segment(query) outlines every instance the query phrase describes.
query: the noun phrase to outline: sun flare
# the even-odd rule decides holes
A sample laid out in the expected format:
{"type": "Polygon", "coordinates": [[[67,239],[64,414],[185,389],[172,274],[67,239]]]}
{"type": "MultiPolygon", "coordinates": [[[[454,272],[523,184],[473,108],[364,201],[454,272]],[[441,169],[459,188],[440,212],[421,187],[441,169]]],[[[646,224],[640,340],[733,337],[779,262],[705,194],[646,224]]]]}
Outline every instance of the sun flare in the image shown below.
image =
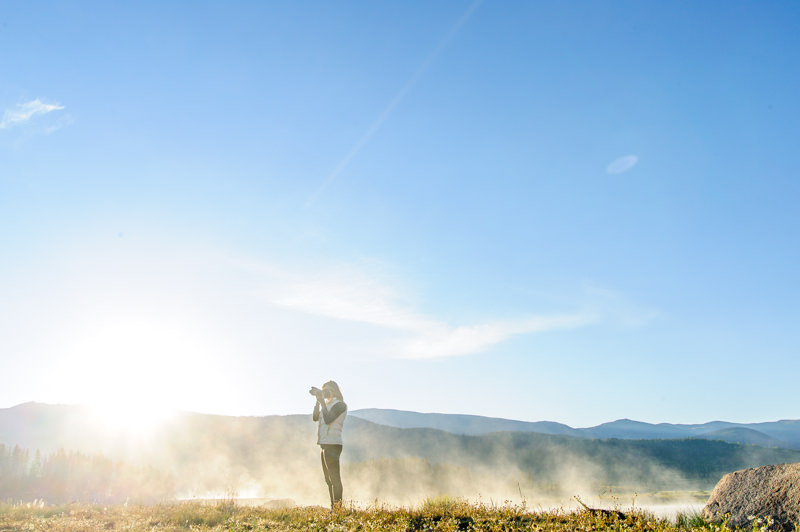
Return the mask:
{"type": "Polygon", "coordinates": [[[150,434],[158,428],[162,423],[166,422],[175,415],[176,411],[168,407],[140,402],[113,400],[103,402],[98,402],[90,405],[97,423],[111,432],[142,436],[150,434]]]}
{"type": "Polygon", "coordinates": [[[82,402],[90,407],[98,424],[112,433],[143,434],[151,432],[170,418],[205,389],[200,383],[210,380],[211,367],[205,363],[210,347],[203,340],[201,327],[181,322],[172,317],[153,313],[149,316],[115,316],[94,321],[91,330],[80,331],[70,349],[73,361],[65,366],[66,381],[83,397],[82,402]]]}

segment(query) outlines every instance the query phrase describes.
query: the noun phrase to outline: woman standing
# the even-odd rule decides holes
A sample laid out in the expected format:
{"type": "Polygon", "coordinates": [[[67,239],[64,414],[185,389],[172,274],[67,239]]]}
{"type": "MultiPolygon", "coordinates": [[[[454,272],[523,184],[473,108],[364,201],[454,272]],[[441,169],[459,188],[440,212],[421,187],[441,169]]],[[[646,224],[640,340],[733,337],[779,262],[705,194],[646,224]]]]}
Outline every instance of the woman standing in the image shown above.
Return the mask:
{"type": "Polygon", "coordinates": [[[332,509],[340,508],[343,490],[340,471],[340,456],[343,448],[342,431],[347,412],[347,407],[343,400],[342,394],[337,384],[333,381],[329,381],[323,385],[322,389],[312,388],[309,392],[317,398],[313,413],[313,420],[318,422],[318,444],[321,448],[321,461],[325,480],[329,488],[332,509]]]}

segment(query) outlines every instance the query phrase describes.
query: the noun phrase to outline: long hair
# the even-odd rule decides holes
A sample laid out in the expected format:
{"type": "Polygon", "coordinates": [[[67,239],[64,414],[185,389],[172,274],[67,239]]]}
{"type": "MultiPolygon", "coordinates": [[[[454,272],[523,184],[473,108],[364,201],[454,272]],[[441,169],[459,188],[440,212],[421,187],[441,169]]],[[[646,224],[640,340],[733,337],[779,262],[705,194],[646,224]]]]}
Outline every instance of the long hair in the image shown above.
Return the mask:
{"type": "Polygon", "coordinates": [[[333,396],[337,398],[340,401],[344,402],[344,400],[340,389],[337,383],[331,380],[327,382],[322,386],[323,390],[330,390],[333,396]]]}

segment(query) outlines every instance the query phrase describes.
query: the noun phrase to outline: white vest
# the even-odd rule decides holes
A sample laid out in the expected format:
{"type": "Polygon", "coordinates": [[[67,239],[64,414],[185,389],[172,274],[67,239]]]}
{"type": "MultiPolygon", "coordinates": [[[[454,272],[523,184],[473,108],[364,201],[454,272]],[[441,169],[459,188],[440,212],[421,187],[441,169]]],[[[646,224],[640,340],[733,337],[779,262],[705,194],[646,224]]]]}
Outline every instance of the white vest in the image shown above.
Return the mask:
{"type": "MultiPolygon", "coordinates": [[[[343,445],[342,435],[343,425],[347,412],[346,410],[329,424],[325,423],[323,414],[320,412],[318,423],[318,445],[343,445]]],[[[335,398],[326,406],[329,409],[341,401],[335,398]]]]}

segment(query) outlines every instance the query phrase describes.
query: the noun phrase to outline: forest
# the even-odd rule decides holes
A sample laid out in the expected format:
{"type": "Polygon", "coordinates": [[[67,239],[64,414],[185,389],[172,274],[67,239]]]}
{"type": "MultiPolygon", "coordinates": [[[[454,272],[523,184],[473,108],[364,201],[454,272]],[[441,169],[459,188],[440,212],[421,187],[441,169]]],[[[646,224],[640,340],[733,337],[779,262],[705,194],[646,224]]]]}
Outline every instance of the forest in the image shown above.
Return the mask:
{"type": "Polygon", "coordinates": [[[76,502],[88,502],[108,504],[125,503],[132,500],[143,503],[159,501],[174,495],[174,482],[171,475],[147,466],[135,466],[120,460],[113,460],[100,453],[90,455],[62,449],[43,456],[39,451],[31,452],[18,446],[10,447],[0,444],[0,500],[23,501],[42,500],[52,504],[76,502]]]}

